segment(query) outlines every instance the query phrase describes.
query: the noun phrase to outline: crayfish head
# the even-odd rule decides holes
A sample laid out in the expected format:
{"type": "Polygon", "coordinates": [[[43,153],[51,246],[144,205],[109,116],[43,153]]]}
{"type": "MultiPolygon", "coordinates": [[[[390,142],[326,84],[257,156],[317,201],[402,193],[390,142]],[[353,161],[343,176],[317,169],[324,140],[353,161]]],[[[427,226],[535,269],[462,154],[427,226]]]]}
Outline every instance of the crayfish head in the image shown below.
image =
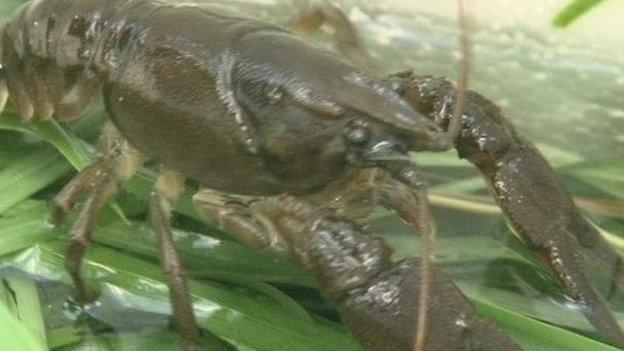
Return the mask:
{"type": "Polygon", "coordinates": [[[331,51],[321,49],[301,39],[279,31],[262,31],[246,35],[241,39],[235,54],[237,62],[233,76],[237,100],[260,119],[275,120],[278,115],[289,115],[289,125],[297,125],[309,123],[328,126],[334,135],[341,133],[348,148],[366,149],[383,142],[400,145],[399,149],[414,151],[448,149],[450,145],[447,133],[403,98],[392,84],[384,81],[372,73],[353,65],[331,51]]]}

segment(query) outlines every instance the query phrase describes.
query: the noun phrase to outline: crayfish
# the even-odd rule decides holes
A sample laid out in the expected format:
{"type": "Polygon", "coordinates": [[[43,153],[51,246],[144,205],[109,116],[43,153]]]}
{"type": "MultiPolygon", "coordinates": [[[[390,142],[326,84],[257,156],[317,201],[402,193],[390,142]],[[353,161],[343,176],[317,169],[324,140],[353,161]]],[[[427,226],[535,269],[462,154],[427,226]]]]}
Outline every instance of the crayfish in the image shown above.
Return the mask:
{"type": "MultiPolygon", "coordinates": [[[[82,117],[96,101],[103,99],[109,119],[102,133],[98,156],[59,193],[55,200],[56,218],[63,218],[83,197],[87,197],[71,230],[73,238],[66,255],[66,266],[76,288],[76,297],[85,304],[94,300],[79,271],[100,211],[117,192],[119,183],[129,180],[148,161],[159,161],[164,167],[150,195],[150,214],[168,283],[175,322],[185,351],[196,350],[199,336],[185,277],[169,224],[173,206],[188,180],[201,186],[194,198],[203,215],[247,244],[304,267],[318,278],[324,295],[336,304],[351,332],[373,350],[522,350],[517,344],[477,314],[461,292],[425,259],[392,262],[387,246],[353,221],[368,216],[375,205],[386,205],[426,238],[435,232],[427,201],[426,180],[407,153],[443,151],[454,148],[484,174],[496,201],[519,236],[548,263],[569,296],[586,307],[585,315],[609,343],[624,348],[624,334],[581,266],[576,246],[590,249],[606,270],[616,270],[623,262],[595,228],[586,221],[537,149],[516,132],[497,106],[479,94],[466,90],[465,74],[456,87],[447,80],[406,71],[383,78],[373,72],[359,42],[358,34],[338,7],[318,4],[294,19],[290,29],[209,6],[174,4],[156,0],[44,0],[27,2],[0,29],[0,102],[15,106],[24,121],[45,120],[71,121],[82,117]],[[333,27],[341,54],[317,47],[296,34],[309,34],[324,24],[333,27]]],[[[207,334],[215,350],[229,347],[216,335],[207,334]]]]}

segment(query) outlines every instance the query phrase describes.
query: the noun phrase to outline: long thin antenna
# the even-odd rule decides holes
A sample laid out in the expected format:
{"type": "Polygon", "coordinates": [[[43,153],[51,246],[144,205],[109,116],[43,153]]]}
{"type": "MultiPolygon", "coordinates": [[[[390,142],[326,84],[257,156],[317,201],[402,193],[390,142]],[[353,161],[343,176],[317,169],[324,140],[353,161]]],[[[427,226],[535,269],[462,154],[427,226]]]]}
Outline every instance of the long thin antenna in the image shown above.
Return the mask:
{"type": "Polygon", "coordinates": [[[419,305],[414,344],[414,351],[425,351],[429,310],[429,302],[431,293],[432,279],[432,268],[435,255],[436,231],[435,223],[432,219],[432,215],[430,211],[428,202],[427,191],[423,189],[418,196],[419,210],[417,214],[421,225],[420,231],[422,238],[422,246],[420,283],[419,298],[418,307],[419,305]]]}
{"type": "MultiPolygon", "coordinates": [[[[429,222],[421,231],[423,245],[421,263],[421,282],[419,294],[419,306],[414,343],[414,351],[425,351],[426,347],[427,329],[432,280],[432,267],[435,256],[436,228],[434,222],[429,222]]],[[[460,48],[459,77],[455,92],[455,104],[454,111],[448,126],[447,132],[454,141],[457,137],[461,129],[463,115],[466,109],[471,47],[471,43],[463,0],[458,0],[458,21],[460,32],[460,48]]],[[[420,218],[431,218],[427,202],[426,192],[420,199],[425,206],[421,206],[420,218]]]]}
{"type": "Polygon", "coordinates": [[[464,7],[464,0],[458,0],[458,21],[460,32],[460,45],[459,76],[455,92],[455,106],[447,131],[455,140],[460,131],[462,123],[462,118],[466,108],[471,53],[471,43],[470,32],[468,26],[468,22],[464,7]]]}

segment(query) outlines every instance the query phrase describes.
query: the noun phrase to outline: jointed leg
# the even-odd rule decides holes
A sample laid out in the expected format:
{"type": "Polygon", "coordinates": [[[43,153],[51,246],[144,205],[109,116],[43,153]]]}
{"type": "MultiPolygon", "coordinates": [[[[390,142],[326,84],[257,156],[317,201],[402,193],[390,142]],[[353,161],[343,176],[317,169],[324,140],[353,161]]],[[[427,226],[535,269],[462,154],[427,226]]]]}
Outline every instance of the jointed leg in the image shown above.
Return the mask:
{"type": "MultiPolygon", "coordinates": [[[[165,272],[170,294],[170,300],[176,325],[181,336],[182,347],[184,351],[198,351],[197,343],[200,337],[199,328],[193,311],[192,302],[188,289],[185,270],[176,249],[169,223],[173,204],[182,192],[184,188],[184,179],[179,175],[173,172],[165,171],[158,179],[155,188],[150,197],[150,211],[152,224],[157,236],[163,268],[165,272]]],[[[214,335],[208,333],[205,335],[207,340],[215,350],[227,350],[223,343],[214,335]]]]}
{"type": "Polygon", "coordinates": [[[298,245],[293,245],[294,241],[301,240],[301,236],[305,235],[310,221],[319,213],[325,213],[328,209],[300,198],[284,195],[270,197],[256,198],[252,201],[247,202],[243,199],[251,199],[250,197],[225,195],[209,190],[202,190],[193,198],[199,208],[212,222],[219,224],[221,228],[227,230],[238,237],[238,239],[256,249],[269,252],[284,260],[297,264],[302,264],[297,258],[297,253],[293,251],[298,245]],[[242,202],[234,199],[242,200],[246,204],[241,206],[242,202]]]}
{"type": "Polygon", "coordinates": [[[73,209],[76,204],[95,184],[97,179],[102,176],[102,171],[105,167],[104,163],[107,162],[102,157],[98,157],[90,165],[85,168],[68,183],[54,198],[54,205],[53,222],[57,225],[62,224],[67,214],[73,209]]]}
{"type": "Polygon", "coordinates": [[[66,267],[75,285],[78,302],[85,303],[94,299],[89,292],[81,276],[80,267],[87,248],[91,242],[91,238],[98,215],[107,202],[117,191],[117,183],[130,178],[142,164],[142,156],[128,145],[117,133],[112,127],[108,127],[103,137],[102,152],[99,158],[90,166],[86,168],[80,173],[62,190],[55,200],[55,220],[59,222],[70,211],[81,196],[88,191],[91,192],[71,230],[72,236],[72,242],[69,246],[65,260],[66,267]]]}
{"type": "Polygon", "coordinates": [[[98,153],[90,165],[81,170],[54,198],[54,208],[53,219],[55,223],[60,224],[63,222],[67,214],[71,212],[80,199],[93,188],[97,180],[107,173],[121,172],[118,174],[125,179],[129,179],[134,173],[132,162],[140,162],[138,153],[129,146],[123,139],[112,123],[108,122],[104,126],[99,142],[99,148],[98,153]],[[121,166],[126,168],[125,170],[121,169],[113,170],[113,166],[121,166]],[[112,161],[120,157],[124,159],[121,161],[112,161]],[[122,156],[124,152],[129,155],[122,156]]]}
{"type": "Polygon", "coordinates": [[[259,251],[269,251],[273,254],[286,261],[293,261],[293,254],[290,250],[287,243],[285,243],[274,222],[261,213],[253,211],[254,205],[262,201],[268,201],[256,197],[227,195],[219,192],[207,189],[202,189],[193,198],[195,203],[205,216],[209,220],[221,229],[229,232],[235,234],[240,241],[249,246],[259,251]]]}
{"type": "Polygon", "coordinates": [[[303,11],[290,22],[290,28],[296,33],[302,36],[308,36],[315,32],[324,24],[330,27],[333,31],[337,41],[339,50],[352,62],[361,67],[371,69],[372,65],[371,60],[363,49],[359,36],[353,25],[344,12],[337,7],[333,5],[318,3],[314,3],[310,8],[303,11]]]}
{"type": "Polygon", "coordinates": [[[82,277],[80,269],[87,248],[90,244],[92,234],[98,214],[106,204],[109,198],[115,194],[116,190],[116,183],[112,176],[107,174],[100,177],[94,186],[94,189],[81,211],[71,230],[73,237],[65,258],[65,266],[74,284],[76,291],[76,298],[79,303],[88,303],[93,301],[94,297],[89,291],[82,277]]]}

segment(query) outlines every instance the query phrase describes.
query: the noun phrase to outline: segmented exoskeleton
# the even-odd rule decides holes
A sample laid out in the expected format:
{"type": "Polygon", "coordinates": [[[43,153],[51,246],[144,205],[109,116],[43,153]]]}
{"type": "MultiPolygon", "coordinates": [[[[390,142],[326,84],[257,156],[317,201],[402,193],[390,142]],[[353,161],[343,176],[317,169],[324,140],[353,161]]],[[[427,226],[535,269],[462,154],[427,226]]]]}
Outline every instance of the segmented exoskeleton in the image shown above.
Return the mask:
{"type": "MultiPolygon", "coordinates": [[[[375,244],[349,220],[315,221],[315,215],[328,207],[347,218],[369,214],[360,204],[377,201],[391,208],[421,233],[431,229],[424,180],[406,153],[445,150],[453,147],[482,170],[509,219],[528,244],[546,259],[572,298],[587,305],[587,316],[609,342],[624,347],[624,336],[608,309],[581,269],[574,246],[577,242],[595,251],[607,270],[617,268],[622,261],[580,214],[566,192],[555,180],[552,171],[531,144],[519,137],[493,104],[476,94],[469,94],[469,108],[462,118],[451,83],[406,72],[384,80],[329,51],[319,49],[280,26],[234,14],[213,7],[169,4],[164,1],[136,0],[43,0],[26,3],[0,29],[0,103],[8,99],[25,120],[73,120],[83,115],[95,100],[103,98],[111,122],[106,125],[97,159],[62,190],[55,203],[59,218],[72,209],[82,195],[89,194],[72,229],[74,237],[65,262],[83,303],[92,300],[79,271],[99,211],[116,192],[118,182],[130,179],[147,159],[158,159],[165,167],[150,197],[150,211],[169,285],[174,314],[185,350],[195,350],[199,336],[185,280],[168,223],[173,202],[180,194],[186,179],[194,180],[206,189],[195,200],[208,217],[258,249],[269,249],[285,259],[301,263],[317,275],[331,298],[342,300],[333,289],[349,283],[348,268],[333,265],[336,253],[323,250],[322,239],[336,239],[363,248],[363,254],[383,263],[348,289],[348,299],[374,304],[369,311],[352,304],[345,317],[365,343],[378,350],[412,348],[412,323],[383,330],[391,312],[413,322],[422,306],[408,300],[421,284],[416,263],[395,264],[379,259],[388,255],[385,246],[375,244]],[[294,218],[315,225],[299,232],[318,244],[310,245],[293,240],[289,227],[292,208],[263,201],[279,194],[300,197],[291,206],[312,206],[307,218],[294,218]],[[396,284],[401,300],[400,310],[386,309],[368,296],[368,288],[395,275],[410,284],[396,284]],[[312,255],[325,264],[310,267],[312,255]],[[229,201],[242,195],[260,199],[229,201]]],[[[306,32],[328,22],[341,28],[343,48],[357,62],[357,39],[344,14],[330,6],[320,6],[304,13],[292,25],[297,31],[306,32]]],[[[478,319],[463,296],[433,270],[431,292],[442,300],[431,302],[431,313],[448,313],[441,306],[452,306],[469,320],[468,331],[490,330],[494,327],[478,319]]],[[[434,346],[442,331],[433,329],[426,338],[431,349],[462,350],[493,350],[499,345],[519,349],[501,333],[490,339],[477,334],[456,339],[452,345],[434,346]]],[[[448,316],[430,316],[432,328],[449,326],[456,316],[451,311],[448,316]]],[[[347,262],[358,262],[358,250],[338,251],[347,262]]],[[[210,338],[216,349],[227,348],[215,335],[210,338]]]]}

